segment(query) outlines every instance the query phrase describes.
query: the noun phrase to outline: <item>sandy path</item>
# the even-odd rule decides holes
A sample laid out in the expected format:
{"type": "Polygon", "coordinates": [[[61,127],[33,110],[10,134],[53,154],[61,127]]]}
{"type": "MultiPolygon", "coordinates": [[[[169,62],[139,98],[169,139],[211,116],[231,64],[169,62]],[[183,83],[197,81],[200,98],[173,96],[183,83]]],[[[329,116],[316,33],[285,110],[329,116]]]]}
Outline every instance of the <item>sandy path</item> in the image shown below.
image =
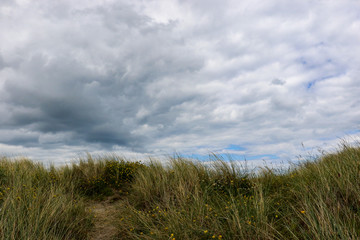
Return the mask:
{"type": "Polygon", "coordinates": [[[95,225],[93,229],[89,234],[89,240],[109,240],[114,238],[118,232],[115,226],[116,218],[116,199],[115,201],[111,198],[107,200],[100,202],[93,202],[89,204],[88,209],[92,211],[96,217],[95,216],[94,223],[95,225]]]}

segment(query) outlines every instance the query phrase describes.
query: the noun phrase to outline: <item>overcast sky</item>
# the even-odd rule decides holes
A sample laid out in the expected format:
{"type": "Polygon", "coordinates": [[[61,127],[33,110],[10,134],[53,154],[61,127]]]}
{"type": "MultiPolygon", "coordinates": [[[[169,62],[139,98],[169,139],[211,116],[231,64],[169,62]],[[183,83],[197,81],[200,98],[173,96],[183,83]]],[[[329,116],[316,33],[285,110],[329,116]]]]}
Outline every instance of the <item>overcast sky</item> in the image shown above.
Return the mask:
{"type": "Polygon", "coordinates": [[[115,152],[130,156],[157,155],[177,153],[199,157],[210,152],[229,153],[240,159],[287,161],[302,153],[302,143],[306,149],[329,146],[345,136],[359,137],[360,120],[360,4],[358,0],[225,0],[220,1],[212,0],[152,0],[76,0],[0,0],[0,155],[24,155],[42,161],[64,161],[85,152],[115,152]]]}

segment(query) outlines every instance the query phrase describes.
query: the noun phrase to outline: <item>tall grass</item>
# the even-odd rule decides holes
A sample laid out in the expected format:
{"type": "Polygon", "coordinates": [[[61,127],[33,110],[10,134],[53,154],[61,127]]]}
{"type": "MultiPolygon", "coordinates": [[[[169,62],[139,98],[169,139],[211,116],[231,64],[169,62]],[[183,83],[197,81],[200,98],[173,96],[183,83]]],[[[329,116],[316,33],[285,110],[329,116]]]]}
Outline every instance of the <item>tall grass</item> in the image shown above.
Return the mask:
{"type": "Polygon", "coordinates": [[[3,158],[0,162],[0,239],[87,239],[87,233],[96,223],[96,219],[85,207],[95,200],[99,202],[114,194],[120,195],[120,200],[116,202],[115,222],[117,233],[114,239],[272,239],[360,239],[360,147],[350,147],[344,143],[338,152],[324,155],[315,160],[304,162],[286,171],[266,168],[255,174],[236,164],[216,159],[211,166],[206,166],[202,163],[177,157],[169,160],[169,164],[165,166],[155,161],[145,164],[137,162],[129,162],[115,156],[96,158],[90,157],[70,166],[46,169],[41,165],[24,159],[15,161],[3,158]]]}
{"type": "Polygon", "coordinates": [[[13,161],[3,158],[0,162],[0,192],[1,198],[0,211],[0,239],[85,239],[87,234],[87,230],[91,228],[91,216],[86,213],[83,200],[78,196],[73,194],[74,186],[64,178],[63,173],[54,169],[48,170],[41,165],[37,164],[25,159],[13,161]]]}
{"type": "Polygon", "coordinates": [[[32,162],[26,159],[13,160],[5,158],[0,159],[0,239],[86,239],[89,232],[93,226],[94,220],[94,215],[85,209],[89,199],[101,199],[105,196],[113,194],[115,191],[120,192],[127,189],[136,169],[142,166],[139,162],[127,162],[114,156],[105,157],[100,160],[88,156],[87,160],[81,160],[76,164],[59,168],[51,167],[47,170],[42,164],[32,162]]]}
{"type": "Polygon", "coordinates": [[[273,169],[264,168],[259,174],[252,174],[234,164],[229,164],[218,159],[212,167],[206,167],[199,163],[179,158],[172,160],[170,166],[166,167],[158,163],[152,163],[146,168],[139,171],[132,186],[132,191],[126,200],[119,203],[118,227],[119,231],[118,239],[360,239],[360,148],[344,145],[337,153],[325,155],[314,161],[307,161],[285,172],[279,172],[273,169]]]}

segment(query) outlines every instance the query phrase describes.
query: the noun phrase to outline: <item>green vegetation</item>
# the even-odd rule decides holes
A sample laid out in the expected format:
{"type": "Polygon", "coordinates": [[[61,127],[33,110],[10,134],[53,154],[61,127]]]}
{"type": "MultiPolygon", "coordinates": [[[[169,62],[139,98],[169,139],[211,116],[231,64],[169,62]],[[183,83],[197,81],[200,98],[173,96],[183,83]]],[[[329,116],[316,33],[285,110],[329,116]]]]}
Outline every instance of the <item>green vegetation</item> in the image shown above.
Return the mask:
{"type": "Polygon", "coordinates": [[[308,161],[284,172],[266,168],[257,174],[248,172],[237,165],[218,160],[210,166],[178,157],[170,160],[169,165],[165,166],[157,162],[143,164],[139,162],[129,162],[115,156],[94,159],[90,156],[85,160],[71,166],[45,168],[40,164],[24,159],[13,160],[5,158],[0,160],[0,239],[179,239],[360,239],[360,147],[351,147],[344,144],[337,153],[323,155],[316,160],[308,161]],[[108,235],[100,235],[105,231],[108,235]]]}

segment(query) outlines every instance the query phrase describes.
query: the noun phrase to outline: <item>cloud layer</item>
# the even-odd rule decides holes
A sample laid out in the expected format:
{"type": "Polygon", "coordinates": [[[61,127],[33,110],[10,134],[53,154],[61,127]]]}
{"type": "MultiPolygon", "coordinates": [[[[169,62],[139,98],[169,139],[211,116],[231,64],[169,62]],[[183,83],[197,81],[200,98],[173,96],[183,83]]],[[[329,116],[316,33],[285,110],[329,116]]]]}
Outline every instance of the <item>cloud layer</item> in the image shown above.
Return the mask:
{"type": "Polygon", "coordinates": [[[163,154],[176,151],[186,154],[205,154],[210,151],[229,152],[242,155],[288,159],[298,154],[303,142],[308,148],[321,145],[349,133],[356,135],[360,127],[360,78],[360,45],[360,4],[356,1],[287,1],[283,0],[261,1],[107,1],[33,1],[19,0],[0,2],[0,146],[3,153],[19,151],[45,159],[59,153],[67,156],[73,151],[121,151],[129,153],[163,154]]]}

